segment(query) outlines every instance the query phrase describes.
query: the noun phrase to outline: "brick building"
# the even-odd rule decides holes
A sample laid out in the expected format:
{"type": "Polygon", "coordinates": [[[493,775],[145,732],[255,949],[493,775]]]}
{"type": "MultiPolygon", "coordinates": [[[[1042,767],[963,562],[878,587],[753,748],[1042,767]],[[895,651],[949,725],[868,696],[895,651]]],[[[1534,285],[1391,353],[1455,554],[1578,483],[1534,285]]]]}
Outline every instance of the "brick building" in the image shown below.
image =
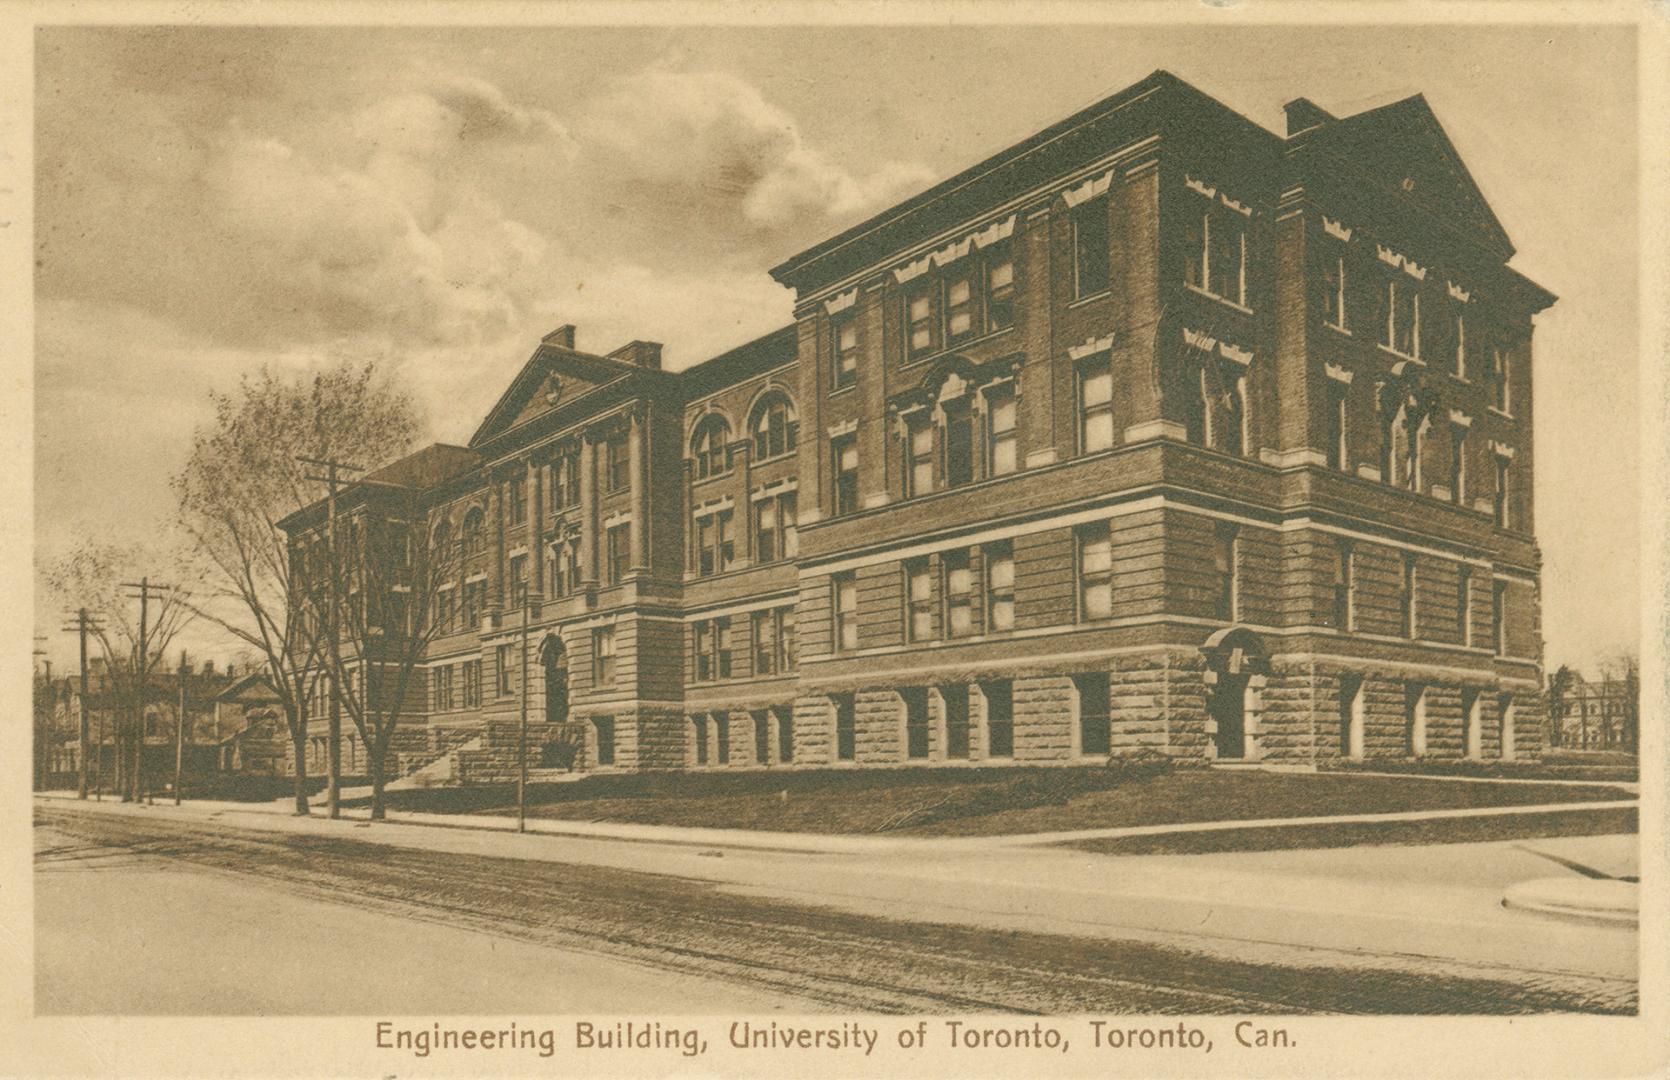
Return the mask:
{"type": "Polygon", "coordinates": [[[407,763],[490,750],[521,704],[523,611],[529,622],[528,693],[541,741],[573,733],[584,767],[667,768],[975,762],[1074,763],[1146,746],[1185,760],[1309,763],[1341,757],[1534,755],[1540,743],[1539,553],[1533,535],[1531,318],[1555,298],[1507,266],[1513,247],[1422,97],[1339,119],[1303,98],[1287,105],[1287,134],[1273,134],[1170,75],[1162,71],[774,268],[796,297],[794,324],[679,373],[661,370],[659,345],[635,341],[603,356],[577,351],[573,326],[546,336],[466,447],[429,448],[447,467],[422,489],[433,542],[457,547],[461,566],[439,594],[407,763]]]}

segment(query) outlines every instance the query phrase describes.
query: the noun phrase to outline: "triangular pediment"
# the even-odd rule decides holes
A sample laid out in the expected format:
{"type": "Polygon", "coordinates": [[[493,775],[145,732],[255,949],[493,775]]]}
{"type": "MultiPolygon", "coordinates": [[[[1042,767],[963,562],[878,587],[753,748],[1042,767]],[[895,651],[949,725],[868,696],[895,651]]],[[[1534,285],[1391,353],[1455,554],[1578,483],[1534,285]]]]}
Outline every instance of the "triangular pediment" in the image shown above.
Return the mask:
{"type": "Polygon", "coordinates": [[[1330,123],[1308,136],[1322,150],[1345,161],[1467,233],[1505,261],[1514,251],[1512,243],[1441,124],[1422,96],[1417,96],[1330,123]]]}
{"type": "Polygon", "coordinates": [[[598,388],[630,375],[633,368],[620,362],[542,344],[512,381],[469,442],[471,448],[477,447],[503,433],[526,424],[573,402],[598,388]]]}

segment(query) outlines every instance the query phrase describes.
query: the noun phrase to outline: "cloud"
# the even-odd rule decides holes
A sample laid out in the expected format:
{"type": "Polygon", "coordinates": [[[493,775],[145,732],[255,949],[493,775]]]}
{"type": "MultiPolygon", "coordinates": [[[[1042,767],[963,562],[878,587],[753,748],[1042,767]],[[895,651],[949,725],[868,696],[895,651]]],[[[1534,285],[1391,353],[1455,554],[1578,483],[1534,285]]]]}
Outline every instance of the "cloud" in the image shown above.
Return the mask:
{"type": "Polygon", "coordinates": [[[584,105],[574,127],[584,152],[610,158],[622,174],[642,184],[682,189],[683,201],[698,193],[718,208],[730,208],[742,222],[757,229],[780,229],[808,219],[824,222],[846,219],[883,205],[932,178],[925,166],[886,161],[865,175],[856,175],[805,142],[793,117],[769,101],[751,84],[726,72],[648,70],[634,74],[584,105]]]}

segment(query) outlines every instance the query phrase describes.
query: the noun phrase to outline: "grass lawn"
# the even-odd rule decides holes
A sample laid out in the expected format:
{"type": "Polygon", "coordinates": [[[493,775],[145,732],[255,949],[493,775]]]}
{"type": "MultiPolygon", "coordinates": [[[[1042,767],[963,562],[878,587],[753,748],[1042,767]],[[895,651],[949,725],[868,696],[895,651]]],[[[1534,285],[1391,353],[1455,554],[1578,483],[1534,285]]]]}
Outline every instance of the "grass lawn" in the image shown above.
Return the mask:
{"type": "Polygon", "coordinates": [[[1228,851],[1257,851],[1388,845],[1414,845],[1460,843],[1532,838],[1634,834],[1638,829],[1638,815],[1635,809],[1600,809],[1548,814],[1521,814],[1484,818],[1461,818],[1373,823],[1347,823],[1205,831],[1078,841],[1063,846],[1110,855],[1172,854],[1199,854],[1228,851]]]}
{"type": "MultiPolygon", "coordinates": [[[[912,769],[589,776],[573,783],[530,785],[529,815],[537,818],[817,833],[974,836],[1222,820],[1366,813],[1620,799],[1628,794],[1605,785],[1557,787],[1523,784],[1472,784],[1422,778],[1177,769],[1142,762],[1104,768],[1030,768],[912,769]]],[[[389,793],[390,809],[461,814],[514,814],[514,789],[502,785],[389,793]]]]}

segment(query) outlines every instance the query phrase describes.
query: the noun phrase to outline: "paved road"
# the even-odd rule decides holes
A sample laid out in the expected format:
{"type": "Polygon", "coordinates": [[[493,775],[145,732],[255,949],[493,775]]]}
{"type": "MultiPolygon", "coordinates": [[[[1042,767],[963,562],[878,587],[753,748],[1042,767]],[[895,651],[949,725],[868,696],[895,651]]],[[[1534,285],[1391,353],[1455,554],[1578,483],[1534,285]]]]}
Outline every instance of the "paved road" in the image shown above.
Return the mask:
{"type": "MultiPolygon", "coordinates": [[[[181,964],[171,1010],[316,1012],[295,1004],[297,990],[331,1002],[335,983],[378,987],[389,999],[355,997],[346,1011],[437,1011],[468,996],[469,1011],[575,1008],[546,972],[572,963],[585,1006],[700,1011],[767,1007],[912,1012],[1158,1012],[1165,1013],[1634,1011],[1635,973],[1614,960],[1586,966],[1544,962],[1541,947],[1523,964],[1413,955],[1361,933],[1380,924],[1340,919],[1348,944],[1301,945],[1259,933],[1279,924],[1229,913],[1202,930],[1143,931],[1140,919],[1100,918],[1101,897],[1059,888],[1068,867],[1094,868],[1154,866],[1141,876],[1163,894],[1179,862],[1069,853],[977,862],[885,866],[860,860],[481,834],[459,830],[304,821],[37,807],[42,907],[107,917],[109,948],[131,948],[143,935],[213,962],[181,964]],[[153,925],[133,926],[108,896],[130,882],[54,868],[58,861],[94,866],[107,856],[128,867],[153,925]],[[275,978],[284,991],[225,993],[225,987],[275,978]],[[1051,882],[993,879],[994,864],[1009,876],[1048,873],[1051,882]],[[197,927],[218,900],[227,906],[210,932],[197,927]],[[209,891],[177,905],[164,899],[177,888],[209,891]],[[262,948],[237,951],[240,937],[267,934],[262,948]],[[332,980],[331,964],[353,975],[332,980]]],[[[137,977],[113,977],[51,929],[40,937],[42,1009],[133,1011],[137,977]]],[[[1609,938],[1524,916],[1495,929],[1533,943],[1569,937],[1562,949],[1626,953],[1635,935],[1614,930],[1609,938]]],[[[1189,910],[1189,895],[1150,898],[1148,909],[1189,910]]],[[[1289,882],[1300,897],[1307,874],[1289,882]]],[[[1318,922],[1302,911],[1290,924],[1318,922]]],[[[1293,864],[1300,853],[1270,853],[1293,864]]]]}

